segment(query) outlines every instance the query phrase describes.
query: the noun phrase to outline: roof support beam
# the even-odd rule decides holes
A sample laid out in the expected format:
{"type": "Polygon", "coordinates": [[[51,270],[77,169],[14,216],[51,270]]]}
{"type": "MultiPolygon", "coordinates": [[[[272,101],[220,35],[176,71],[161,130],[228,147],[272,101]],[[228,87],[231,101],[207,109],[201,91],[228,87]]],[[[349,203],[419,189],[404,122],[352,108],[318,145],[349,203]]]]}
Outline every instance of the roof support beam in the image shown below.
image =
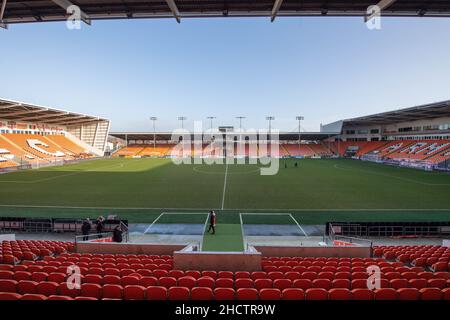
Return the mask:
{"type": "MultiPolygon", "coordinates": [[[[398,0],[380,0],[376,5],[380,10],[380,12],[386,9],[392,5],[393,3],[397,1],[398,0]]],[[[365,22],[366,22],[372,18],[371,14],[370,16],[366,15],[364,18],[365,22]]]]}
{"type": "Polygon", "coordinates": [[[174,0],[165,0],[173,14],[177,22],[180,23],[181,21],[181,16],[176,4],[174,0]]]}
{"type": "Polygon", "coordinates": [[[390,6],[395,2],[398,0],[380,0],[377,5],[380,9],[381,10],[387,9],[390,6]]]}
{"type": "MultiPolygon", "coordinates": [[[[63,8],[67,12],[68,7],[75,5],[68,0],[52,0],[53,2],[63,8]]],[[[88,14],[81,10],[81,7],[80,9],[80,19],[88,25],[91,25],[91,20],[88,14]]]]}
{"type": "Polygon", "coordinates": [[[53,119],[46,122],[47,123],[64,123],[68,121],[72,121],[76,119],[82,119],[87,117],[83,115],[82,116],[70,115],[67,116],[63,118],[55,119],[53,119]]]}
{"type": "Polygon", "coordinates": [[[16,107],[19,107],[23,105],[21,104],[10,104],[8,105],[0,106],[0,109],[8,109],[16,107]]]}
{"type": "Polygon", "coordinates": [[[33,113],[38,113],[46,111],[47,110],[36,109],[38,110],[27,110],[11,112],[9,113],[1,114],[2,118],[4,116],[16,116],[25,114],[25,115],[33,113]]]}
{"type": "Polygon", "coordinates": [[[39,119],[39,120],[48,118],[52,118],[60,116],[67,114],[68,113],[62,112],[58,113],[50,114],[46,114],[38,116],[27,116],[22,118],[18,118],[18,121],[30,121],[39,119]]]}
{"type": "Polygon", "coordinates": [[[7,0],[3,0],[2,3],[0,10],[0,27],[6,29],[7,29],[7,24],[3,22],[4,13],[6,8],[7,0]]]}
{"type": "Polygon", "coordinates": [[[275,0],[275,2],[272,9],[271,14],[271,21],[272,23],[275,19],[283,2],[283,0],[275,0]]]}

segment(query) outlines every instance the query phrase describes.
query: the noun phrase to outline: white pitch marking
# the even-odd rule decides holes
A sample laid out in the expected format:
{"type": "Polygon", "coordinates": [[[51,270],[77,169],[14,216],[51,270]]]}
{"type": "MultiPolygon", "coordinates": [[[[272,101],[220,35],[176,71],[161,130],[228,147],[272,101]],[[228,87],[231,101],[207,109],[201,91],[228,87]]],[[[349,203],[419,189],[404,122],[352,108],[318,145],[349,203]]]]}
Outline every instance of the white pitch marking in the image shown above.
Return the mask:
{"type": "Polygon", "coordinates": [[[221,208],[223,211],[224,207],[225,200],[226,188],[227,182],[228,168],[228,164],[226,164],[225,174],[224,181],[223,192],[221,208]]]}

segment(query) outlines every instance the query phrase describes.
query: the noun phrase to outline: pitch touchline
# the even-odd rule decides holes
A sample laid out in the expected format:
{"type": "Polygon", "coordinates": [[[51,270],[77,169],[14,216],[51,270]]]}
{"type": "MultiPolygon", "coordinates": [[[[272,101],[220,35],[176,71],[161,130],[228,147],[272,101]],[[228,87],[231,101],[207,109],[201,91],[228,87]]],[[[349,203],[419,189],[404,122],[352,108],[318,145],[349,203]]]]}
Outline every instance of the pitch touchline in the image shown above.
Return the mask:
{"type": "Polygon", "coordinates": [[[226,189],[227,180],[228,170],[228,164],[226,164],[225,175],[224,179],[224,183],[222,199],[221,209],[223,210],[224,208],[225,197],[226,189]]]}
{"type": "MultiPolygon", "coordinates": [[[[0,207],[32,208],[39,208],[74,209],[98,209],[109,210],[113,209],[120,210],[202,210],[221,209],[219,208],[203,208],[199,207],[195,208],[175,207],[103,207],[87,206],[83,207],[79,206],[62,206],[40,205],[30,205],[0,204],[0,207]]],[[[385,211],[414,211],[418,212],[433,211],[448,211],[450,214],[450,208],[438,209],[440,208],[410,209],[391,209],[387,208],[383,209],[357,209],[353,208],[347,209],[332,209],[304,208],[300,209],[292,208],[267,208],[263,209],[257,208],[229,208],[225,211],[241,211],[245,210],[264,211],[296,211],[300,212],[311,211],[357,211],[355,212],[363,211],[367,212],[368,211],[380,212],[385,211]]]]}

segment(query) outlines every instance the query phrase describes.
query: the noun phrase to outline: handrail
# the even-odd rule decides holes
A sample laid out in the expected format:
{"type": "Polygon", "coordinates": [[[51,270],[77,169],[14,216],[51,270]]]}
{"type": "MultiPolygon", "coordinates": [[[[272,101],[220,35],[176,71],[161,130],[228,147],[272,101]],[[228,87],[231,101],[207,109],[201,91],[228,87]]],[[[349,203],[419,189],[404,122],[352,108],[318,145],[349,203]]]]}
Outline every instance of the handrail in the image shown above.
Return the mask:
{"type": "Polygon", "coordinates": [[[91,240],[98,240],[110,237],[112,237],[113,232],[106,232],[104,233],[99,233],[84,235],[76,235],[75,238],[75,243],[80,242],[88,242],[91,240]],[[84,240],[87,236],[88,240],[84,240]],[[82,240],[78,240],[80,239],[84,239],[82,240]]]}
{"type": "Polygon", "coordinates": [[[121,221],[120,222],[120,226],[123,231],[123,235],[124,235],[125,242],[129,242],[129,230],[128,226],[121,221]]]}

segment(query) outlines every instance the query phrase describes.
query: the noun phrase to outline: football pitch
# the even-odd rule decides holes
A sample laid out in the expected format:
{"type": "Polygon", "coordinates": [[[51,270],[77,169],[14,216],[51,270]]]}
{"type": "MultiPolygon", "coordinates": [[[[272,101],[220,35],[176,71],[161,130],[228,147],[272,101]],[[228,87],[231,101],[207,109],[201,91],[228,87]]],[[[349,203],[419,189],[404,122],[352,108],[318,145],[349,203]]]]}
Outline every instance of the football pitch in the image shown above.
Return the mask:
{"type": "MultiPolygon", "coordinates": [[[[272,176],[260,176],[259,165],[210,165],[204,164],[176,165],[169,159],[125,159],[115,158],[82,162],[77,164],[11,173],[0,175],[0,216],[66,217],[70,218],[114,214],[132,222],[151,223],[163,212],[177,211],[190,212],[201,212],[215,209],[220,213],[218,223],[239,224],[239,212],[288,212],[302,224],[319,224],[329,221],[450,221],[450,174],[429,172],[344,159],[281,159],[279,173],[272,176]],[[296,161],[300,166],[294,167],[296,161]]],[[[270,223],[284,223],[277,217],[272,217],[270,223]]]]}

